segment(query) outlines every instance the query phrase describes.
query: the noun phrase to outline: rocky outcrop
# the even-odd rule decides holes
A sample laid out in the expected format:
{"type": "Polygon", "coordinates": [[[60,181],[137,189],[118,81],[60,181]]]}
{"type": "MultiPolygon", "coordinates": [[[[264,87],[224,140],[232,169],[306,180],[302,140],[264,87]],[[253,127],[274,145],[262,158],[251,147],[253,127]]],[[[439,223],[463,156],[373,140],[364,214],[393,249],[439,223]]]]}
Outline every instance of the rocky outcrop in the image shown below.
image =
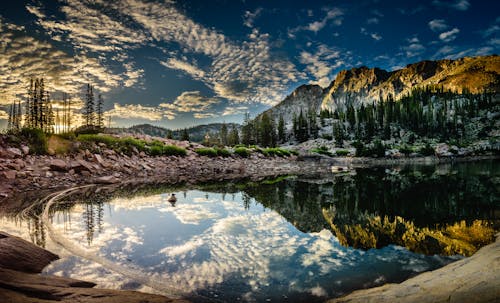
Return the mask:
{"type": "Polygon", "coordinates": [[[497,235],[496,242],[482,248],[471,257],[450,264],[437,270],[424,273],[398,284],[389,284],[375,288],[356,291],[344,297],[329,301],[329,303],[394,302],[410,303],[445,302],[464,303],[473,302],[477,303],[488,302],[497,302],[500,297],[500,235],[497,235]]]}
{"type": "Polygon", "coordinates": [[[437,85],[449,90],[461,92],[464,88],[474,93],[479,93],[486,90],[495,91],[500,91],[500,57],[495,55],[482,57],[464,58],[453,60],[423,61],[408,65],[404,68],[390,72],[376,68],[361,67],[341,71],[326,90],[320,108],[332,110],[351,102],[355,104],[377,102],[390,96],[397,100],[415,88],[437,85]]]}
{"type": "Polygon", "coordinates": [[[0,302],[28,302],[39,303],[46,302],[54,302],[113,303],[142,303],[189,302],[181,299],[173,299],[162,296],[131,291],[110,290],[94,288],[94,283],[62,277],[39,275],[43,267],[59,257],[22,239],[0,232],[0,302]]]}
{"type": "Polygon", "coordinates": [[[302,110],[305,115],[309,111],[318,112],[324,95],[323,89],[317,85],[302,85],[296,89],[288,96],[276,106],[266,111],[257,117],[259,117],[265,113],[272,116],[276,122],[278,121],[281,114],[286,122],[291,123],[294,114],[298,114],[302,110]]]}

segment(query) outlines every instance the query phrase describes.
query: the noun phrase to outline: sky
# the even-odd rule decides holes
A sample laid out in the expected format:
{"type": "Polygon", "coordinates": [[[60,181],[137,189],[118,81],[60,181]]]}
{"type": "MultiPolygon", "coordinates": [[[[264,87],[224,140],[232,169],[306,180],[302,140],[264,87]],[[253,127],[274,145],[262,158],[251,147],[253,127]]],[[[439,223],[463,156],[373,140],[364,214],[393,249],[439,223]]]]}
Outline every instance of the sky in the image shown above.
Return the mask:
{"type": "Polygon", "coordinates": [[[21,1],[8,0],[0,2],[0,128],[5,127],[9,104],[16,100],[24,101],[30,77],[44,77],[56,107],[64,92],[69,93],[73,101],[73,110],[77,119],[87,82],[94,85],[94,91],[104,97],[106,116],[111,117],[111,126],[127,126],[148,123],[173,129],[215,122],[240,122],[247,111],[253,116],[276,104],[302,84],[317,84],[326,88],[340,70],[363,66],[394,70],[422,60],[498,54],[500,46],[500,2],[485,0],[438,0],[416,1],[369,0],[353,1],[262,1],[240,0],[161,1],[131,0],[114,1],[98,0],[49,0],[21,1]]]}

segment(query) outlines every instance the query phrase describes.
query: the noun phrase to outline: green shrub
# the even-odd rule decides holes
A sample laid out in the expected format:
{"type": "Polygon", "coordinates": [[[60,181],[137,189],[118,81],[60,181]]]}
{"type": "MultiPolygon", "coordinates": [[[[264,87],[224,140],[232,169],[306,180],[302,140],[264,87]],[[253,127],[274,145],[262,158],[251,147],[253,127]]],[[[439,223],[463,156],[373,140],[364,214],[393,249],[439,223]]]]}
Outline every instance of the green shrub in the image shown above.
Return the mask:
{"type": "Polygon", "coordinates": [[[332,135],[324,134],[322,136],[323,139],[331,141],[332,139],[333,141],[333,137],[332,135]]]}
{"type": "Polygon", "coordinates": [[[407,156],[412,153],[413,153],[413,149],[407,145],[404,145],[400,147],[399,150],[401,153],[407,156]]]}
{"type": "Polygon", "coordinates": [[[288,150],[280,148],[267,148],[263,150],[263,153],[268,156],[272,156],[287,157],[291,156],[291,152],[288,150]]]}
{"type": "Polygon", "coordinates": [[[336,150],[336,155],[340,157],[344,157],[348,155],[349,153],[349,151],[347,150],[336,150]]]}
{"type": "Polygon", "coordinates": [[[322,147],[312,149],[311,152],[324,155],[331,157],[333,157],[333,154],[327,150],[327,148],[323,146],[320,146],[322,147]]]}
{"type": "Polygon", "coordinates": [[[231,156],[231,155],[230,151],[224,148],[215,148],[216,151],[218,156],[227,157],[231,156]]]}
{"type": "Polygon", "coordinates": [[[186,149],[173,145],[164,145],[162,149],[162,154],[168,156],[184,156],[187,154],[186,149]]]}
{"type": "Polygon", "coordinates": [[[158,156],[163,155],[163,150],[162,146],[154,145],[150,147],[149,154],[152,156],[158,156]]]}
{"type": "Polygon", "coordinates": [[[251,153],[250,150],[244,147],[239,147],[234,150],[234,153],[240,156],[245,158],[250,156],[251,153]]]}
{"type": "Polygon", "coordinates": [[[371,155],[375,155],[378,157],[384,157],[386,148],[384,144],[379,140],[375,140],[374,143],[373,147],[371,148],[370,153],[371,155]]]}
{"type": "Polygon", "coordinates": [[[352,146],[356,148],[355,155],[357,157],[361,157],[366,155],[366,151],[365,147],[363,143],[359,141],[356,141],[352,143],[352,146]]]}
{"type": "Polygon", "coordinates": [[[20,137],[22,138],[21,142],[23,141],[27,143],[29,147],[32,154],[39,154],[37,155],[47,154],[48,150],[48,139],[45,133],[41,129],[31,128],[23,128],[20,132],[20,137]]]}
{"type": "Polygon", "coordinates": [[[435,154],[435,151],[433,147],[428,143],[423,147],[419,150],[419,152],[420,154],[426,156],[430,156],[435,154]]]}
{"type": "Polygon", "coordinates": [[[215,157],[218,155],[217,150],[216,150],[213,148],[199,148],[195,149],[195,151],[198,155],[202,156],[215,157]]]}

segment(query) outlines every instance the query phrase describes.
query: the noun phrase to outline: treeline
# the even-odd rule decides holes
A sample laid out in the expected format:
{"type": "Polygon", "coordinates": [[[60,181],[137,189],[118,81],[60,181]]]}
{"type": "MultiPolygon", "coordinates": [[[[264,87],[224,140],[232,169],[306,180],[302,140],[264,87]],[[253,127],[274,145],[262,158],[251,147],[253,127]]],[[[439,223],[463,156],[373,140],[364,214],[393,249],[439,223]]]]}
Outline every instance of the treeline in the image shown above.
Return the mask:
{"type": "MultiPolygon", "coordinates": [[[[73,115],[72,108],[72,102],[69,94],[63,92],[61,103],[53,109],[53,102],[50,98],[51,94],[46,88],[45,83],[43,78],[30,79],[30,84],[28,90],[23,114],[21,101],[14,101],[10,107],[7,127],[8,131],[18,131],[24,128],[41,130],[46,133],[63,132],[69,132],[72,128],[73,115]]],[[[98,94],[97,104],[95,104],[95,99],[92,86],[88,84],[84,100],[85,104],[83,116],[85,122],[83,128],[104,128],[103,105],[102,95],[98,94]]]]}
{"type": "Polygon", "coordinates": [[[277,125],[271,114],[265,112],[261,115],[252,120],[247,112],[245,115],[244,122],[241,133],[241,143],[247,145],[259,145],[265,147],[275,147],[278,143],[282,143],[286,141],[285,123],[281,115],[277,125]]]}
{"type": "Polygon", "coordinates": [[[368,142],[377,137],[385,140],[393,138],[399,138],[401,130],[411,131],[420,136],[439,138],[442,142],[451,139],[462,139],[465,135],[465,125],[473,118],[478,116],[480,110],[489,108],[494,105],[493,94],[486,92],[477,95],[466,91],[460,94],[438,88],[427,87],[420,89],[415,89],[396,102],[391,96],[376,103],[355,107],[350,101],[344,109],[339,109],[332,112],[321,111],[320,116],[322,121],[326,118],[333,118],[333,136],[338,145],[342,146],[344,139],[351,139],[368,142]]]}

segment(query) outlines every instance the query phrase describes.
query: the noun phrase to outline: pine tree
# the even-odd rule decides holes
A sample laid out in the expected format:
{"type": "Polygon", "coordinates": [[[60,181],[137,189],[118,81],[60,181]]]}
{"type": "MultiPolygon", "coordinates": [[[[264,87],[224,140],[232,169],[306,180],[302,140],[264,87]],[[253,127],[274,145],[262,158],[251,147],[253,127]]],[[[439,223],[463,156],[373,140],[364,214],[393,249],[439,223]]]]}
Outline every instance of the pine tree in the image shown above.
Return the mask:
{"type": "Polygon", "coordinates": [[[249,113],[245,113],[244,121],[242,129],[242,135],[241,142],[246,145],[248,145],[252,144],[252,138],[253,126],[250,120],[250,116],[249,113]]]}
{"type": "Polygon", "coordinates": [[[94,100],[93,87],[89,84],[87,84],[87,89],[85,99],[84,117],[85,121],[85,126],[88,127],[93,127],[94,125],[95,119],[94,100]]]}
{"type": "Polygon", "coordinates": [[[167,130],[166,137],[168,139],[173,139],[173,134],[172,130],[167,130]]]}
{"type": "Polygon", "coordinates": [[[284,119],[282,114],[280,114],[278,126],[278,140],[282,143],[284,143],[286,140],[286,135],[285,124],[284,119]]]}
{"type": "Polygon", "coordinates": [[[97,120],[97,127],[100,128],[104,128],[104,124],[103,109],[103,99],[101,94],[98,95],[98,100],[96,108],[97,120]]]}
{"type": "Polygon", "coordinates": [[[189,135],[187,128],[184,128],[181,135],[181,140],[184,141],[188,141],[190,140],[189,135]]]}
{"type": "Polygon", "coordinates": [[[228,144],[228,131],[226,123],[224,122],[221,127],[220,132],[220,141],[223,146],[227,146],[228,144]]]}
{"type": "Polygon", "coordinates": [[[276,144],[276,130],[274,124],[274,123],[267,113],[264,113],[261,118],[260,120],[259,131],[260,134],[258,143],[265,147],[274,147],[276,144]]]}
{"type": "Polygon", "coordinates": [[[231,131],[229,135],[229,139],[228,140],[230,145],[233,146],[239,144],[240,142],[238,131],[236,127],[234,126],[233,126],[231,131]]]}

